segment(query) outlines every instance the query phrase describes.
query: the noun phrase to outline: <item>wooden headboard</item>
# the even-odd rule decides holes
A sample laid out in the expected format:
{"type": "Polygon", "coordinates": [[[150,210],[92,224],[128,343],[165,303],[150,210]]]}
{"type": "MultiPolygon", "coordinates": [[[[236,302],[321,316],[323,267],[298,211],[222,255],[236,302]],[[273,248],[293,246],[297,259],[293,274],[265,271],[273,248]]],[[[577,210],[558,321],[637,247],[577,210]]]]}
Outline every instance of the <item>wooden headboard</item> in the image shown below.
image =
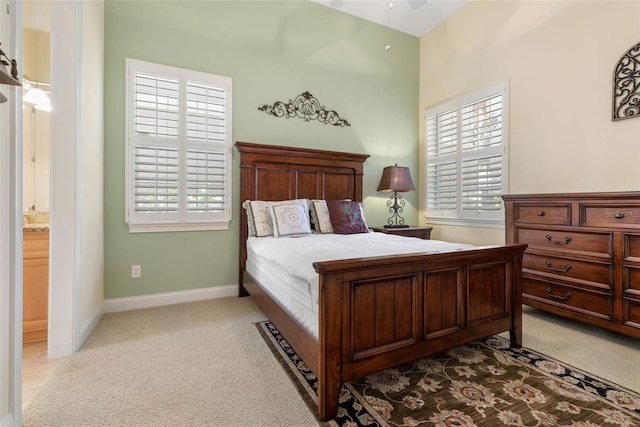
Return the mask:
{"type": "MultiPolygon", "coordinates": [[[[235,144],[240,154],[240,204],[247,200],[257,200],[274,201],[303,198],[312,199],[347,199],[362,201],[363,163],[370,155],[311,149],[259,144],[239,141],[235,144]]],[[[248,295],[242,286],[246,255],[246,240],[248,235],[247,218],[244,209],[240,206],[240,257],[239,273],[240,295],[248,295]]]]}

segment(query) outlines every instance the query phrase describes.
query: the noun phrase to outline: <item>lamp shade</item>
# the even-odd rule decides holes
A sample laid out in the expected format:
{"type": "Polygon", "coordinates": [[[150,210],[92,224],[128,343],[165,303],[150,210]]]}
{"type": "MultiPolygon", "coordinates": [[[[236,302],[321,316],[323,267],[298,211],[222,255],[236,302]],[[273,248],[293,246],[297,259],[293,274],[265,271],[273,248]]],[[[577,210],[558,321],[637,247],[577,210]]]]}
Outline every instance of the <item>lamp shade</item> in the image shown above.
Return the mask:
{"type": "Polygon", "coordinates": [[[377,191],[394,192],[402,192],[415,191],[416,189],[412,180],[409,169],[408,167],[400,167],[396,165],[394,166],[389,166],[384,168],[380,182],[377,191]]]}

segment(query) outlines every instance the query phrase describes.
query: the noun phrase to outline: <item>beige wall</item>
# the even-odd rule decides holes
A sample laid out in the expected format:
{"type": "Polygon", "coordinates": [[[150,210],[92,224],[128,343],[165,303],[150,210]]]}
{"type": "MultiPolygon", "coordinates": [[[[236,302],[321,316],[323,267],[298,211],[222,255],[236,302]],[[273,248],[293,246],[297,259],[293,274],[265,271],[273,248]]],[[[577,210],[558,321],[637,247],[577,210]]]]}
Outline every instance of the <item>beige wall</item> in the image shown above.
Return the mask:
{"type": "Polygon", "coordinates": [[[48,33],[28,28],[24,28],[23,33],[23,75],[30,80],[45,83],[50,83],[50,38],[48,33]]]}
{"type": "MultiPolygon", "coordinates": [[[[501,1],[473,0],[458,13],[421,39],[420,54],[420,114],[422,122],[425,109],[453,97],[484,87],[501,80],[509,79],[510,114],[509,193],[524,193],[640,190],[640,117],[612,122],[612,78],[614,67],[622,55],[640,40],[640,1],[538,1],[501,1]]],[[[432,236],[439,239],[484,244],[503,243],[504,229],[486,229],[436,225],[432,236]]],[[[420,129],[420,155],[423,156],[424,130],[420,129]]],[[[420,196],[421,220],[423,224],[424,197],[420,196]]],[[[421,169],[420,180],[425,178],[421,169]]]]}

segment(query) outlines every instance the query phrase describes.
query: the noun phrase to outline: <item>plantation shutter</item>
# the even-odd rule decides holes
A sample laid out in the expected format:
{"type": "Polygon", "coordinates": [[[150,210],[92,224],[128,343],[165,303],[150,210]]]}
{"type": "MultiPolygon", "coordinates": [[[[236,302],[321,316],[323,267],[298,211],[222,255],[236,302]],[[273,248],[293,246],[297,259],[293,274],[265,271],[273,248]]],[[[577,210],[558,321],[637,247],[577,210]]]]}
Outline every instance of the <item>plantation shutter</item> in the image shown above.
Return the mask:
{"type": "Polygon", "coordinates": [[[198,213],[223,212],[226,207],[225,193],[226,183],[226,146],[225,141],[227,128],[226,121],[226,94],[224,88],[192,82],[187,82],[187,114],[186,127],[187,137],[193,144],[187,151],[186,161],[187,171],[187,213],[198,213]]]}
{"type": "Polygon", "coordinates": [[[433,214],[444,216],[455,216],[457,207],[458,177],[457,156],[458,114],[457,110],[453,109],[427,118],[426,140],[427,144],[426,191],[427,210],[433,214]]]}
{"type": "Polygon", "coordinates": [[[142,213],[178,213],[178,184],[179,180],[178,161],[178,150],[139,146],[135,146],[135,212],[142,213]]]}
{"type": "Polygon", "coordinates": [[[479,159],[464,160],[462,166],[462,209],[468,211],[500,211],[502,207],[502,201],[501,196],[502,192],[501,181],[501,155],[494,155],[496,156],[477,158],[479,159]]]}
{"type": "Polygon", "coordinates": [[[198,150],[187,150],[187,211],[192,213],[201,212],[223,212],[225,208],[225,153],[212,151],[198,150]]]}
{"type": "Polygon", "coordinates": [[[129,85],[128,90],[129,164],[127,221],[131,231],[153,231],[227,228],[231,217],[230,200],[230,129],[231,81],[227,78],[127,59],[129,85]]]}
{"type": "Polygon", "coordinates": [[[502,208],[502,154],[501,150],[502,142],[502,94],[497,94],[487,98],[462,106],[462,211],[488,211],[499,212],[502,208]]]}
{"type": "Polygon", "coordinates": [[[480,91],[445,103],[427,110],[425,121],[425,213],[426,219],[435,219],[439,218],[466,221],[504,221],[501,195],[506,191],[506,124],[507,112],[505,108],[506,90],[506,81],[480,91]]]}
{"type": "Polygon", "coordinates": [[[134,75],[134,86],[133,131],[137,138],[133,138],[134,162],[134,212],[143,214],[162,213],[178,213],[178,192],[179,180],[178,159],[179,155],[177,143],[179,120],[178,110],[179,100],[179,91],[178,80],[139,72],[134,75]]]}

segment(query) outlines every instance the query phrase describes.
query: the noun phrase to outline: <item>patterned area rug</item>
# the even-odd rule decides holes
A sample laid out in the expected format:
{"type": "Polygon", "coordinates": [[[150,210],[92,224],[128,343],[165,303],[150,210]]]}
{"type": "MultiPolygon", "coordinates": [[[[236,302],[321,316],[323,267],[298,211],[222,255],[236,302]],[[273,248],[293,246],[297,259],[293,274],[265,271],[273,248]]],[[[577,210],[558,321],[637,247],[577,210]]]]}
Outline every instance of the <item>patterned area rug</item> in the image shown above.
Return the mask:
{"type": "MultiPolygon", "coordinates": [[[[439,427],[554,426],[588,427],[605,426],[640,427],[640,395],[531,350],[509,348],[509,342],[496,335],[446,352],[380,372],[344,385],[340,395],[340,404],[337,417],[328,423],[319,423],[328,426],[435,426],[439,427]]],[[[317,413],[316,378],[270,322],[256,324],[263,337],[296,386],[312,412],[317,413]]]]}

